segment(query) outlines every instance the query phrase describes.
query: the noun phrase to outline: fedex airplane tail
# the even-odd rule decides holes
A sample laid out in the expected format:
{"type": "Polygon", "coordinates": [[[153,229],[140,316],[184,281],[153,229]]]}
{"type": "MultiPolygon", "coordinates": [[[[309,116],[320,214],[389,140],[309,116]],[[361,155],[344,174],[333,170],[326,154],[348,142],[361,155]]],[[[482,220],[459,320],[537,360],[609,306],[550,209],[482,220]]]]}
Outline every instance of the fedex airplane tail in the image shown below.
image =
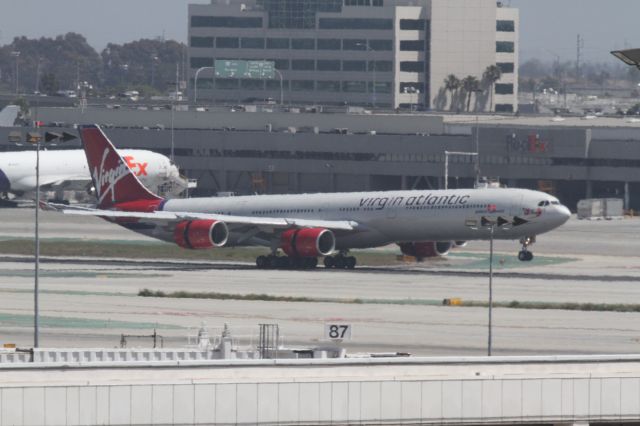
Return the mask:
{"type": "Polygon", "coordinates": [[[138,179],[120,155],[104,133],[97,125],[90,125],[80,127],[80,134],[98,200],[98,209],[115,209],[129,211],[154,211],[163,202],[162,198],[149,191],[138,179]]]}

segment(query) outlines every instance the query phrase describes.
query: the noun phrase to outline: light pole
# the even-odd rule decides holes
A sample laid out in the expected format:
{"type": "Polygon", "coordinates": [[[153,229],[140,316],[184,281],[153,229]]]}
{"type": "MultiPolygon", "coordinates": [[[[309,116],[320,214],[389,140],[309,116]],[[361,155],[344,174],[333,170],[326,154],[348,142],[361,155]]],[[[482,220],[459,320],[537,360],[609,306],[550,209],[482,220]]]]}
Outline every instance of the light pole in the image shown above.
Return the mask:
{"type": "MultiPolygon", "coordinates": [[[[372,61],[373,65],[373,74],[372,101],[372,105],[374,109],[376,108],[377,98],[376,77],[376,73],[377,67],[375,57],[372,61]]],[[[367,51],[374,52],[375,55],[376,50],[372,48],[367,44],[369,43],[356,43],[356,46],[360,46],[364,47],[367,51]]]]}
{"type": "Polygon", "coordinates": [[[449,151],[445,151],[445,168],[444,185],[444,189],[447,190],[448,188],[449,166],[449,157],[454,155],[457,156],[462,156],[477,157],[477,152],[463,152],[449,151]]]}
{"type": "MultiPolygon", "coordinates": [[[[194,104],[197,104],[197,96],[198,84],[197,84],[199,73],[204,70],[207,69],[215,70],[216,69],[212,66],[204,66],[206,67],[201,67],[197,69],[195,74],[194,81],[194,104]]],[[[215,74],[214,77],[212,88],[214,88],[215,84],[215,74]]]]}
{"type": "Polygon", "coordinates": [[[151,60],[151,87],[155,87],[155,73],[156,63],[158,60],[159,59],[157,55],[152,55],[151,60]]]}
{"type": "Polygon", "coordinates": [[[11,56],[15,58],[15,92],[17,96],[19,93],[19,59],[21,52],[19,51],[11,51],[11,56]]]}
{"type": "Polygon", "coordinates": [[[488,329],[487,352],[488,357],[492,355],[492,322],[493,317],[492,313],[493,307],[493,272],[494,236],[496,228],[507,229],[511,224],[511,222],[499,216],[497,217],[490,217],[482,216],[478,221],[474,220],[467,224],[470,229],[477,230],[484,229],[489,231],[490,252],[489,257],[489,267],[488,312],[488,329]]]}

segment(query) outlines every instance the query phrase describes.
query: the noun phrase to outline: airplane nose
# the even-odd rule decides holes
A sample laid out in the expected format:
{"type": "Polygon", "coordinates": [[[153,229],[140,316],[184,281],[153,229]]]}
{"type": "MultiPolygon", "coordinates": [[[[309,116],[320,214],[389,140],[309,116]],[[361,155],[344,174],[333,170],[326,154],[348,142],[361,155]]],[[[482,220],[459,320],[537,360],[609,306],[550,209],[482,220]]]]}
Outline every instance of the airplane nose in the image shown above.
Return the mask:
{"type": "Polygon", "coordinates": [[[565,223],[571,217],[571,213],[569,209],[565,206],[563,205],[559,205],[561,206],[557,206],[557,214],[559,218],[560,222],[560,225],[565,223]]]}
{"type": "Polygon", "coordinates": [[[5,173],[0,169],[0,192],[8,192],[10,189],[10,182],[5,173]]]}

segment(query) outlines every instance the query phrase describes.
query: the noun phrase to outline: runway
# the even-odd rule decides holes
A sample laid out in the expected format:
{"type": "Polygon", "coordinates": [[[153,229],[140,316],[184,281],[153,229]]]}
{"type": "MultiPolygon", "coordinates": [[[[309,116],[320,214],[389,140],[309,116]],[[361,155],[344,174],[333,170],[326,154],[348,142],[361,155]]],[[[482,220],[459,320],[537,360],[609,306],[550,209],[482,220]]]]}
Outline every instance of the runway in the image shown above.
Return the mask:
{"type": "MultiPolygon", "coordinates": [[[[44,259],[41,268],[41,345],[59,347],[117,346],[121,334],[149,334],[155,326],[168,345],[182,345],[202,322],[213,327],[227,323],[240,334],[257,333],[258,323],[278,323],[288,345],[323,345],[323,325],[331,320],[353,324],[353,338],[344,345],[351,351],[398,351],[421,355],[485,355],[487,343],[487,308],[441,306],[442,299],[455,297],[475,301],[487,301],[488,281],[484,269],[460,267],[460,258],[486,258],[487,242],[474,242],[444,261],[346,271],[257,271],[248,264],[199,262],[167,262],[155,260],[105,262],[101,259],[75,260],[44,259]],[[145,298],[136,295],[143,288],[168,292],[179,290],[244,295],[300,296],[310,299],[306,302],[145,298]],[[320,302],[313,299],[359,299],[359,303],[320,302]]],[[[554,261],[495,268],[494,300],[506,302],[520,301],[626,304],[640,301],[640,263],[635,256],[640,246],[637,237],[640,220],[589,222],[572,220],[552,234],[540,236],[533,248],[537,256],[554,261]]],[[[494,355],[639,353],[640,313],[566,311],[496,308],[494,312],[494,355]]],[[[0,342],[26,347],[32,344],[33,267],[24,256],[0,258],[0,342]]],[[[102,221],[89,218],[74,219],[44,211],[40,230],[43,240],[64,238],[128,241],[145,246],[146,238],[102,221]]],[[[30,238],[32,209],[0,209],[0,244],[11,238],[30,238]]],[[[496,242],[497,259],[514,257],[519,247],[516,242],[496,242]]],[[[149,341],[136,341],[137,345],[149,347],[149,341]]]]}

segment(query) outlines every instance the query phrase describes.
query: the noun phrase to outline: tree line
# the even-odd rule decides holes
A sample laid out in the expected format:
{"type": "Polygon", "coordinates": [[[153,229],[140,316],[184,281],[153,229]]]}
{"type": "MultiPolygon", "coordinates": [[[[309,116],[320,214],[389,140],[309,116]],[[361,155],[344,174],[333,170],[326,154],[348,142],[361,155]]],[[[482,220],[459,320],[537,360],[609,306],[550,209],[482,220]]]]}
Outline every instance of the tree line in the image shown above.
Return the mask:
{"type": "Polygon", "coordinates": [[[89,87],[98,94],[109,94],[135,88],[145,94],[163,93],[169,90],[174,90],[177,68],[182,77],[187,54],[185,45],[171,40],[156,40],[144,39],[123,44],[108,44],[101,52],[97,52],[82,35],[71,32],[54,38],[31,39],[24,37],[17,37],[9,44],[0,47],[0,87],[6,91],[13,92],[17,89],[20,93],[30,93],[37,92],[53,95],[62,90],[78,90],[78,86],[89,87]]]}
{"type": "MultiPolygon", "coordinates": [[[[493,99],[495,84],[502,77],[502,73],[500,69],[497,65],[489,65],[484,71],[481,79],[471,75],[467,76],[462,79],[453,74],[448,75],[444,81],[444,90],[448,93],[449,105],[449,110],[454,110],[458,111],[464,108],[465,111],[471,111],[471,101],[474,94],[476,95],[476,103],[480,103],[479,94],[488,95],[489,111],[493,111],[494,107],[494,99],[493,99]]],[[[445,109],[446,105],[441,104],[441,109],[445,109]]]]}

